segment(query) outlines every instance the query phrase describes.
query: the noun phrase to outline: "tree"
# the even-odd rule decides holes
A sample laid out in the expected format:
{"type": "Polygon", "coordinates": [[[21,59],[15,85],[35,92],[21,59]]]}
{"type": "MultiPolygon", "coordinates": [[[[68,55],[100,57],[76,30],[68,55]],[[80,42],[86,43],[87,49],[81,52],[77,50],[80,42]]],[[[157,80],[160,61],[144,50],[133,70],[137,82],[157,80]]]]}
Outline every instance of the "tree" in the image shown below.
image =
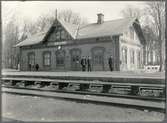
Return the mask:
{"type": "Polygon", "coordinates": [[[88,23],[86,18],[81,17],[78,13],[76,13],[69,9],[66,10],[63,10],[59,12],[58,13],[54,11],[51,15],[45,14],[40,16],[37,21],[36,24],[38,32],[44,31],[48,29],[54,21],[57,15],[57,18],[62,20],[68,23],[79,25],[84,25],[88,23]]]}
{"type": "Polygon", "coordinates": [[[54,22],[55,18],[54,16],[50,16],[47,14],[43,14],[45,15],[41,15],[38,19],[36,23],[36,26],[37,32],[41,32],[46,30],[50,27],[53,22],[54,22]]]}
{"type": "Polygon", "coordinates": [[[145,48],[146,52],[145,51],[144,60],[144,64],[155,64],[156,61],[156,63],[156,64],[160,62],[158,61],[159,57],[156,57],[156,60],[154,63],[153,60],[153,52],[156,53],[158,53],[157,42],[158,44],[156,36],[152,28],[148,25],[147,25],[142,28],[146,43],[145,41],[145,46],[146,44],[145,48]]]}
{"type": "Polygon", "coordinates": [[[150,20],[153,24],[152,26],[154,30],[157,37],[158,42],[159,46],[160,64],[160,71],[162,71],[162,68],[164,64],[165,50],[162,50],[162,48],[165,49],[164,47],[165,47],[164,43],[165,45],[165,3],[164,1],[160,1],[158,2],[147,2],[148,8],[147,7],[148,16],[152,17],[151,18],[150,20]]]}
{"type": "Polygon", "coordinates": [[[139,19],[141,18],[142,14],[142,10],[141,10],[138,8],[136,8],[132,6],[128,5],[126,8],[121,11],[122,16],[125,17],[135,17],[139,19]]]}
{"type": "Polygon", "coordinates": [[[78,13],[76,13],[69,9],[65,10],[63,10],[58,13],[58,18],[64,20],[64,21],[70,23],[75,24],[79,25],[78,24],[82,25],[87,23],[87,20],[86,19],[81,17],[78,13]]]}
{"type": "Polygon", "coordinates": [[[2,54],[3,52],[3,63],[4,61],[3,65],[7,67],[12,68],[16,65],[16,60],[15,60],[17,56],[16,53],[17,55],[16,51],[17,52],[15,48],[13,46],[17,43],[18,43],[19,32],[18,27],[14,22],[15,21],[10,21],[7,25],[4,31],[4,36],[3,49],[2,54]]]}

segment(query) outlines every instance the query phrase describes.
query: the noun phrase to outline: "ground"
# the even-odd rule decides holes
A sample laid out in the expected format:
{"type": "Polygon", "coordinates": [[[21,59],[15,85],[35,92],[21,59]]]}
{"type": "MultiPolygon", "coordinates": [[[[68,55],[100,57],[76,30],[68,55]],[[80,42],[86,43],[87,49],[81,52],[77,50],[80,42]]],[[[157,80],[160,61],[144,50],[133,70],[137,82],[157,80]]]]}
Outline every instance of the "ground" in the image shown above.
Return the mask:
{"type": "Polygon", "coordinates": [[[112,122],[121,121],[125,122],[126,121],[161,121],[163,120],[165,115],[164,113],[156,112],[152,111],[150,112],[146,110],[140,110],[129,108],[123,108],[121,107],[100,105],[88,103],[82,103],[71,101],[56,99],[47,98],[39,97],[13,95],[4,93],[2,95],[2,116],[5,118],[22,121],[102,121],[108,121],[112,122]]]}

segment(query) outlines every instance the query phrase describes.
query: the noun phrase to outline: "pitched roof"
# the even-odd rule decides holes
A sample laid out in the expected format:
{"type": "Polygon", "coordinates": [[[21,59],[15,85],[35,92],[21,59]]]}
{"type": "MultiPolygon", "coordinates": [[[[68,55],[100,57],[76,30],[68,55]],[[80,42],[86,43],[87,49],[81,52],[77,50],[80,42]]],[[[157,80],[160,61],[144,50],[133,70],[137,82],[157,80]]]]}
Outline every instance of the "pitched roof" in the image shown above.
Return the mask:
{"type": "Polygon", "coordinates": [[[99,24],[95,23],[89,24],[85,26],[80,28],[79,31],[77,38],[79,39],[88,38],[98,37],[105,36],[118,35],[122,34],[125,30],[126,29],[135,21],[135,18],[125,18],[123,19],[108,21],[103,22],[105,23],[99,24]]]}
{"type": "MultiPolygon", "coordinates": [[[[66,30],[72,37],[74,39],[81,39],[88,38],[101,37],[106,36],[119,35],[123,33],[125,29],[126,29],[135,22],[135,18],[126,18],[122,19],[107,21],[103,21],[105,22],[101,24],[93,23],[89,24],[85,26],[79,27],[78,25],[72,24],[65,22],[62,20],[58,20],[66,30]]],[[[37,44],[41,42],[42,42],[48,31],[47,31],[40,33],[36,34],[29,38],[23,41],[16,45],[17,46],[24,46],[37,44]]]]}
{"type": "Polygon", "coordinates": [[[45,32],[41,32],[34,35],[32,35],[32,36],[17,44],[16,47],[19,46],[24,46],[37,44],[41,42],[45,36],[46,34],[46,30],[45,32]]]}

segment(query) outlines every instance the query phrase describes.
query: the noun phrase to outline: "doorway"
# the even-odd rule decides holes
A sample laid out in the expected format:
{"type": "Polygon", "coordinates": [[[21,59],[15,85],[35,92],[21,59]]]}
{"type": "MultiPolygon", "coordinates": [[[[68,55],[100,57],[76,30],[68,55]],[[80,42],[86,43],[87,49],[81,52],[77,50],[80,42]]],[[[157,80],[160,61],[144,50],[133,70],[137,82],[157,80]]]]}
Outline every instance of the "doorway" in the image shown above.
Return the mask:
{"type": "Polygon", "coordinates": [[[81,69],[80,61],[81,57],[81,50],[77,48],[74,49],[73,48],[70,52],[71,56],[71,70],[76,71],[80,71],[81,69]]]}

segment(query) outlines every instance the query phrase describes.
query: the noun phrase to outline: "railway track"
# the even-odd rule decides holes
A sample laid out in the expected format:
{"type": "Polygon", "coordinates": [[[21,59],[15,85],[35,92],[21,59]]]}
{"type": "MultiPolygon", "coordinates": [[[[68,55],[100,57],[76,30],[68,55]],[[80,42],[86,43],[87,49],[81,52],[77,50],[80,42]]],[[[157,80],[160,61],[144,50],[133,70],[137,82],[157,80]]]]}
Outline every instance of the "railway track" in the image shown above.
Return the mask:
{"type": "MultiPolygon", "coordinates": [[[[103,104],[108,105],[113,105],[121,107],[126,107],[133,108],[141,110],[156,111],[161,112],[165,112],[165,102],[163,101],[158,101],[146,100],[148,101],[137,99],[131,99],[120,97],[111,97],[109,98],[105,96],[90,95],[86,94],[77,93],[56,93],[59,91],[52,91],[37,89],[24,88],[10,87],[4,87],[3,85],[2,90],[2,92],[5,93],[17,95],[26,96],[32,96],[48,98],[64,99],[66,100],[89,103],[93,103],[103,105],[103,104]]],[[[59,92],[61,92],[60,90],[59,92]]]]}

